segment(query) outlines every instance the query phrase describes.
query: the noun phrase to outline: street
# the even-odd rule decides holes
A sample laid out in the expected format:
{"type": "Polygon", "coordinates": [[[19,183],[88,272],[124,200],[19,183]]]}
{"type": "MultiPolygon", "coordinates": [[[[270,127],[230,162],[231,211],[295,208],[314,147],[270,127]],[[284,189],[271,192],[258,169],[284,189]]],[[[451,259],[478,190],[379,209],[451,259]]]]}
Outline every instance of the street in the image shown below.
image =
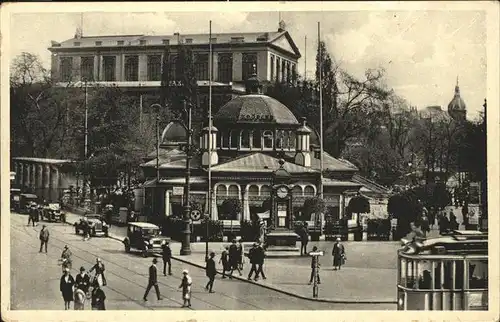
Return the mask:
{"type": "MultiPolygon", "coordinates": [[[[121,242],[108,238],[94,238],[84,242],[81,236],[76,236],[72,226],[60,223],[48,223],[42,222],[36,227],[26,226],[27,216],[11,213],[11,310],[63,310],[64,303],[58,287],[61,274],[61,268],[58,263],[64,245],[68,245],[73,254],[73,267],[71,273],[75,278],[81,265],[89,270],[95,262],[96,257],[101,258],[106,267],[106,276],[108,284],[104,289],[106,296],[106,306],[108,310],[149,310],[181,309],[182,301],[179,287],[182,269],[188,269],[193,280],[192,310],[292,310],[303,309],[307,310],[378,309],[391,309],[393,305],[333,304],[303,300],[242,281],[216,278],[214,289],[216,293],[210,294],[204,289],[207,279],[202,269],[176,261],[172,261],[173,276],[159,275],[159,288],[164,300],[158,302],[153,289],[149,294],[148,303],[142,300],[148,277],[148,271],[152,258],[143,258],[135,254],[125,254],[121,242]],[[48,254],[38,252],[39,246],[38,234],[42,224],[46,224],[50,232],[50,237],[48,254]]],[[[162,269],[162,261],[159,260],[158,266],[160,274],[162,269]]],[[[90,309],[87,302],[86,309],[90,309]]]]}

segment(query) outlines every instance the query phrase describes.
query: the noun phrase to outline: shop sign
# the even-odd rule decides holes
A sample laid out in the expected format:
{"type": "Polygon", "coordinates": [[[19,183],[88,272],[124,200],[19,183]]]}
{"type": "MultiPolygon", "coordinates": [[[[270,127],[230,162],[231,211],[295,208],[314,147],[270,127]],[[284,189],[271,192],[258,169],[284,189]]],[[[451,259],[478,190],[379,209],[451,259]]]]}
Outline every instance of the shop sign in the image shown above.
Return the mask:
{"type": "Polygon", "coordinates": [[[172,195],[173,194],[175,196],[183,195],[184,193],[184,187],[180,186],[181,187],[173,187],[172,195]]]}

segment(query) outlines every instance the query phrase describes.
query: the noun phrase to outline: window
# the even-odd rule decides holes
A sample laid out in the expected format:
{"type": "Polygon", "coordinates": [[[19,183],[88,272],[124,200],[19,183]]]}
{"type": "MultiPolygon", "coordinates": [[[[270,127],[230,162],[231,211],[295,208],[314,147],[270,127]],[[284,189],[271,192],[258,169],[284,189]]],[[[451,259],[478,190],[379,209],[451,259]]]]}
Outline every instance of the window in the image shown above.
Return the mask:
{"type": "Polygon", "coordinates": [[[229,141],[230,133],[226,132],[221,135],[222,136],[221,147],[223,148],[227,148],[225,149],[229,148],[229,141]]]}
{"type": "Polygon", "coordinates": [[[280,77],[282,82],[286,81],[286,61],[284,60],[282,60],[281,71],[281,75],[278,76],[280,77]]]}
{"type": "Polygon", "coordinates": [[[243,43],[244,41],[244,37],[231,37],[231,38],[230,42],[235,43],[243,43]]]}
{"type": "Polygon", "coordinates": [[[257,70],[257,54],[253,53],[243,53],[242,66],[242,74],[243,80],[247,80],[250,76],[251,77],[254,72],[254,64],[255,66],[255,73],[257,70]]]}
{"type": "Polygon", "coordinates": [[[140,45],[146,45],[146,40],[141,40],[139,41],[140,45]]]}
{"type": "Polygon", "coordinates": [[[96,41],[95,44],[97,46],[101,46],[102,45],[102,41],[96,41]]]}
{"type": "Polygon", "coordinates": [[[176,80],[176,74],[177,64],[178,56],[172,56],[171,55],[169,64],[170,70],[170,80],[176,80]]]}
{"type": "Polygon", "coordinates": [[[148,55],[147,58],[148,59],[147,64],[147,80],[150,81],[157,81],[161,80],[161,55],[148,55]]]}
{"type": "Polygon", "coordinates": [[[258,186],[254,185],[251,185],[248,189],[248,196],[257,196],[259,195],[259,191],[258,186]]]}
{"type": "Polygon", "coordinates": [[[115,81],[116,79],[116,57],[114,56],[103,56],[104,72],[104,81],[115,81]]]}
{"type": "Polygon", "coordinates": [[[274,79],[275,72],[274,68],[275,64],[275,56],[273,55],[271,55],[270,62],[270,80],[273,81],[274,79]]]}
{"type": "Polygon", "coordinates": [[[234,197],[238,197],[239,195],[239,191],[238,186],[234,185],[230,185],[232,186],[229,186],[228,191],[228,196],[234,197]]]}
{"type": "Polygon", "coordinates": [[[297,80],[297,66],[296,64],[292,64],[292,81],[295,83],[297,80]]]}
{"type": "Polygon", "coordinates": [[[163,45],[169,45],[169,39],[163,39],[162,42],[163,45]]]}
{"type": "Polygon", "coordinates": [[[287,137],[285,136],[285,132],[282,130],[281,130],[277,132],[276,143],[276,148],[279,149],[283,149],[287,147],[286,144],[287,137]]]}
{"type": "Polygon", "coordinates": [[[230,133],[230,148],[238,148],[239,142],[239,132],[235,130],[232,130],[230,133]]]}
{"type": "Polygon", "coordinates": [[[88,57],[81,57],[81,79],[85,81],[92,81],[94,78],[94,58],[95,57],[92,56],[88,57]]]}
{"type": "Polygon", "coordinates": [[[250,134],[248,130],[243,130],[241,133],[241,148],[250,148],[250,134]]]}
{"type": "Polygon", "coordinates": [[[186,44],[192,44],[193,43],[193,39],[189,38],[186,38],[185,41],[186,44]]]}
{"type": "MultiPolygon", "coordinates": [[[[468,263],[469,267],[468,266],[469,276],[469,289],[488,289],[488,260],[475,260],[468,263]]],[[[457,268],[457,272],[459,271],[457,268]]]]}
{"type": "Polygon", "coordinates": [[[117,40],[117,45],[122,46],[120,45],[124,45],[124,41],[123,40],[119,40],[118,42],[117,40]]]}
{"type": "Polygon", "coordinates": [[[267,149],[272,149],[273,147],[273,135],[272,131],[267,130],[265,131],[264,131],[262,136],[263,138],[264,144],[264,148],[267,149]]]}
{"type": "Polygon", "coordinates": [[[194,70],[195,68],[195,78],[198,80],[208,80],[209,62],[209,55],[207,54],[196,54],[195,57],[194,70]]]}
{"type": "Polygon", "coordinates": [[[315,193],[315,191],[313,187],[311,186],[306,186],[304,189],[304,196],[313,197],[314,197],[315,193]]]}
{"type": "Polygon", "coordinates": [[[227,194],[227,190],[225,186],[223,185],[218,185],[216,191],[216,196],[226,196],[227,194]]]}
{"type": "Polygon", "coordinates": [[[261,187],[261,191],[260,195],[263,196],[267,197],[271,196],[271,188],[269,186],[265,185],[261,187]]]}
{"type": "Polygon", "coordinates": [[[253,130],[252,133],[252,148],[261,149],[262,147],[261,136],[261,132],[258,130],[253,130]]]}
{"type": "Polygon", "coordinates": [[[81,42],[74,42],[74,46],[80,46],[81,44],[81,42]]]}
{"type": "Polygon", "coordinates": [[[280,68],[281,60],[278,56],[276,59],[276,82],[280,82],[281,81],[280,78],[280,68]]]}
{"type": "Polygon", "coordinates": [[[61,57],[60,64],[60,68],[61,80],[64,81],[70,81],[72,77],[73,59],[73,57],[61,57]]]}
{"type": "Polygon", "coordinates": [[[138,79],[138,58],[137,54],[132,56],[125,56],[125,81],[137,81],[138,79]]]}
{"type": "Polygon", "coordinates": [[[232,71],[233,73],[232,67],[233,69],[233,57],[231,53],[222,53],[218,55],[218,80],[219,82],[228,83],[232,81],[233,76],[232,71]]]}
{"type": "Polygon", "coordinates": [[[302,196],[302,187],[298,185],[297,185],[295,186],[294,186],[292,190],[292,194],[294,197],[298,196],[302,196]]]}
{"type": "Polygon", "coordinates": [[[296,145],[296,135],[294,131],[290,131],[289,133],[288,142],[288,146],[290,149],[294,149],[296,145]]]}

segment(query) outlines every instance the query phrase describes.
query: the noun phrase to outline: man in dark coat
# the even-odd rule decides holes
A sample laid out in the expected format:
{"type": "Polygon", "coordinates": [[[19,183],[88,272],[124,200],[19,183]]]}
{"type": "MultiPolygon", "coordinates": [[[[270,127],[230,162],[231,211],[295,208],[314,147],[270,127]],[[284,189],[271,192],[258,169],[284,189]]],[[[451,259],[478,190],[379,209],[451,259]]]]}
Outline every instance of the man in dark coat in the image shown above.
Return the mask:
{"type": "MultiPolygon", "coordinates": [[[[319,271],[319,256],[311,256],[311,272],[309,284],[312,284],[315,274],[317,277],[317,284],[321,284],[320,281],[320,279],[319,272],[317,272],[317,268],[319,271]]],[[[314,246],[312,250],[312,252],[317,252],[318,250],[317,246],[314,246]]]]}
{"type": "Polygon", "coordinates": [[[106,297],[104,291],[100,288],[99,283],[96,282],[92,291],[91,298],[91,304],[92,310],[105,310],[105,301],[106,297]]]}
{"type": "MultiPolygon", "coordinates": [[[[248,280],[251,280],[252,276],[253,273],[257,274],[257,270],[255,257],[256,253],[257,243],[254,243],[252,248],[250,248],[247,256],[248,256],[251,265],[251,269],[248,276],[248,280]]],[[[255,275],[255,279],[256,277],[258,275],[255,275]]]]}
{"type": "Polygon", "coordinates": [[[157,269],[156,265],[158,259],[154,258],[152,264],[149,268],[149,278],[147,287],[144,295],[143,298],[144,301],[147,301],[147,296],[152,286],[153,287],[154,286],[157,295],[157,299],[161,301],[160,293],[158,285],[157,276],[157,269]]]}
{"type": "Polygon", "coordinates": [[[301,244],[301,256],[303,256],[307,255],[307,247],[309,236],[307,222],[304,222],[302,227],[301,228],[300,232],[301,244]]]}
{"type": "Polygon", "coordinates": [[[215,253],[211,252],[209,256],[211,256],[207,259],[206,266],[206,275],[209,279],[209,280],[205,288],[207,291],[208,289],[210,294],[215,292],[212,290],[216,274],[217,274],[215,260],[214,262],[215,253]]]}
{"type": "Polygon", "coordinates": [[[172,275],[171,268],[171,261],[172,253],[169,244],[168,240],[162,247],[163,269],[163,273],[165,277],[166,275],[166,266],[168,263],[168,275],[172,275]]]}
{"type": "Polygon", "coordinates": [[[231,246],[229,248],[229,260],[231,271],[229,275],[232,276],[234,270],[238,270],[240,277],[242,274],[238,264],[239,259],[239,255],[238,248],[236,244],[236,240],[233,239],[231,246]]]}
{"type": "Polygon", "coordinates": [[[258,269],[255,277],[255,280],[258,280],[260,274],[265,281],[266,277],[264,273],[263,268],[265,256],[265,252],[261,244],[258,244],[258,245],[255,251],[255,258],[258,269]]]}
{"type": "Polygon", "coordinates": [[[45,244],[45,251],[47,254],[47,247],[50,235],[48,230],[46,227],[46,225],[43,225],[39,235],[39,238],[41,242],[39,252],[42,252],[42,249],[45,244]]]}
{"type": "Polygon", "coordinates": [[[86,272],[84,267],[83,266],[80,268],[80,272],[76,277],[76,287],[82,290],[87,294],[89,290],[90,286],[90,277],[86,272]]]}

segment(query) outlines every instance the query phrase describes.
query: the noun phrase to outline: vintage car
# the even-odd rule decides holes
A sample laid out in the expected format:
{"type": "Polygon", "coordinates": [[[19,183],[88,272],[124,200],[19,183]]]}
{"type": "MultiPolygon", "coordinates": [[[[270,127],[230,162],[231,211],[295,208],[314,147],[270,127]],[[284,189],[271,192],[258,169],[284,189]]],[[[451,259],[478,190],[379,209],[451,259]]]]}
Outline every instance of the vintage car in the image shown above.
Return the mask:
{"type": "Polygon", "coordinates": [[[59,203],[50,203],[43,207],[42,212],[42,218],[40,219],[52,222],[53,221],[57,221],[66,222],[66,217],[65,213],[61,212],[61,208],[59,203]]]}
{"type": "Polygon", "coordinates": [[[90,228],[90,235],[95,236],[103,234],[103,235],[108,238],[109,226],[104,220],[102,215],[98,214],[85,214],[79,221],[74,223],[75,231],[76,234],[84,234],[85,225],[88,224],[90,228]]]}
{"type": "Polygon", "coordinates": [[[10,209],[16,211],[18,211],[19,210],[20,202],[21,189],[17,188],[11,188],[10,191],[10,209]]]}
{"type": "Polygon", "coordinates": [[[128,224],[127,237],[123,241],[124,246],[127,253],[129,253],[132,248],[140,251],[143,257],[147,257],[149,254],[162,252],[162,246],[165,242],[171,239],[160,235],[160,231],[159,227],[155,225],[150,223],[140,222],[132,222],[128,224]]]}
{"type": "Polygon", "coordinates": [[[33,203],[37,204],[39,203],[39,199],[37,195],[26,193],[24,193],[19,195],[19,212],[22,213],[29,213],[30,208],[33,203]]]}

